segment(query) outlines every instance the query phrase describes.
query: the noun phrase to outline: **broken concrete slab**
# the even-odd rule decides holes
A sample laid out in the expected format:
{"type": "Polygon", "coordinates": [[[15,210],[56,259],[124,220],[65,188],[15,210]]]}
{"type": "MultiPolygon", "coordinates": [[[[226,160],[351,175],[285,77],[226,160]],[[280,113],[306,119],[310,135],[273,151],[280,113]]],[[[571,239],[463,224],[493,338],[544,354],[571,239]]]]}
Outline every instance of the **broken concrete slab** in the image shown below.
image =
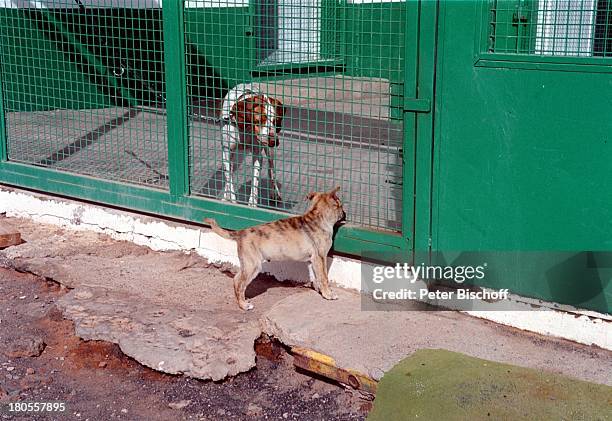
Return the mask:
{"type": "Polygon", "coordinates": [[[459,352],[475,357],[550,371],[597,383],[612,384],[612,359],[609,351],[527,333],[477,319],[460,313],[449,311],[361,311],[361,297],[356,293],[338,291],[339,299],[335,301],[326,301],[313,291],[306,291],[288,297],[277,303],[262,318],[262,328],[268,335],[276,337],[287,346],[311,349],[332,358],[336,366],[345,369],[358,371],[378,380],[399,361],[419,349],[436,348],[459,352]]]}
{"type": "Polygon", "coordinates": [[[221,267],[225,273],[196,255],[177,252],[159,253],[131,243],[113,240],[104,235],[90,232],[65,230],[21,220],[18,224],[28,242],[0,252],[0,264],[48,278],[74,289],[57,302],[66,317],[74,321],[77,334],[84,339],[104,340],[117,343],[123,352],[145,365],[164,372],[176,374],[182,373],[196,378],[218,380],[246,371],[255,366],[254,342],[261,334],[259,316],[275,302],[298,290],[264,277],[247,292],[254,295],[255,311],[246,313],[239,309],[234,296],[231,275],[227,273],[228,267],[221,267]]]}
{"type": "Polygon", "coordinates": [[[162,307],[139,296],[101,288],[82,287],[72,291],[57,301],[66,317],[74,321],[77,335],[84,339],[104,340],[118,344],[124,353],[148,367],[170,374],[182,374],[202,379],[220,380],[251,369],[255,364],[254,342],[261,334],[257,319],[242,313],[206,307],[197,311],[178,306],[162,307]]]}
{"type": "Polygon", "coordinates": [[[16,245],[21,243],[21,233],[5,221],[3,217],[0,221],[0,248],[2,248],[16,245]]]}

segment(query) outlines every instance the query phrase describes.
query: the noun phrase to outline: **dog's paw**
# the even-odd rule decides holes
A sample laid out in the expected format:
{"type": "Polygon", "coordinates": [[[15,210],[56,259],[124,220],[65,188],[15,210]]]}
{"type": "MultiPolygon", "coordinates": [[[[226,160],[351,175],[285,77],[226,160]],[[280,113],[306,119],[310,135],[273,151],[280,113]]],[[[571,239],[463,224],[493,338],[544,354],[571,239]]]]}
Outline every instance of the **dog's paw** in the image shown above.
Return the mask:
{"type": "Polygon", "coordinates": [[[322,294],[323,297],[328,300],[336,300],[338,299],[338,295],[335,293],[331,291],[327,292],[322,294]]]}
{"type": "Polygon", "coordinates": [[[269,202],[277,204],[282,203],[282,198],[279,193],[273,191],[269,196],[269,202]]]}
{"type": "Polygon", "coordinates": [[[315,282],[310,281],[303,285],[307,288],[311,288],[315,291],[319,293],[320,293],[320,286],[315,282]]]}
{"type": "Polygon", "coordinates": [[[254,307],[255,306],[251,303],[247,301],[243,303],[240,303],[239,305],[242,310],[249,311],[253,309],[254,307]]]}
{"type": "Polygon", "coordinates": [[[224,190],[223,195],[222,193],[221,200],[224,201],[228,201],[234,203],[238,202],[237,201],[237,198],[235,193],[228,189],[229,190],[224,190]]]}

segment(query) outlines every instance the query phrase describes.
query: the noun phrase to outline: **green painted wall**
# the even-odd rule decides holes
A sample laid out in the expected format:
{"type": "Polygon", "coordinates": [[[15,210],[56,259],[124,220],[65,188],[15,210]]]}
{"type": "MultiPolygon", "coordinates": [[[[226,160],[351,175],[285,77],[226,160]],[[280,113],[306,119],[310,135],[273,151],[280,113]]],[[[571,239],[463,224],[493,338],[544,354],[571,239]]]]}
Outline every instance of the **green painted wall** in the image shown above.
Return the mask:
{"type": "Polygon", "coordinates": [[[436,125],[433,199],[432,204],[432,247],[439,251],[575,251],[561,258],[550,254],[501,256],[488,264],[498,275],[493,279],[485,279],[485,286],[509,288],[518,293],[607,312],[612,308],[612,289],[610,269],[590,270],[567,276],[566,268],[585,256],[578,253],[585,250],[612,251],[612,196],[609,185],[612,168],[612,77],[609,73],[588,73],[588,67],[567,67],[565,71],[541,69],[491,68],[476,66],[475,40],[480,38],[480,13],[473,2],[452,1],[441,4],[435,121],[436,125]]]}
{"type": "Polygon", "coordinates": [[[11,9],[0,9],[0,35],[4,41],[0,43],[0,63],[3,69],[2,80],[6,104],[8,112],[17,110],[28,111],[63,108],[74,109],[105,106],[111,103],[77,66],[56,49],[52,42],[36,25],[23,10],[11,9]]]}
{"type": "MultiPolygon", "coordinates": [[[[254,53],[251,46],[252,38],[246,34],[251,30],[249,23],[249,7],[185,9],[185,35],[188,43],[192,45],[192,54],[202,56],[220,77],[227,86],[232,86],[250,79],[250,71],[254,63],[253,59],[254,53]]],[[[192,77],[197,77],[194,71],[192,77]]]]}
{"type": "Polygon", "coordinates": [[[393,82],[403,83],[403,68],[405,53],[404,30],[406,23],[406,10],[405,3],[374,3],[372,4],[351,4],[344,6],[345,27],[341,29],[345,45],[343,52],[347,75],[362,77],[374,77],[387,79],[393,82]]]}
{"type": "Polygon", "coordinates": [[[160,102],[164,92],[163,49],[160,12],[152,9],[87,9],[86,14],[74,8],[65,10],[31,9],[0,9],[3,37],[1,58],[6,69],[4,79],[6,100],[10,110],[42,110],[60,108],[88,109],[117,105],[149,105],[160,102]],[[121,64],[128,69],[122,76],[114,76],[112,72],[120,72],[121,64]],[[13,87],[20,86],[20,93],[13,87]],[[141,22],[136,27],[134,21],[141,22]]]}
{"type": "Polygon", "coordinates": [[[403,119],[401,114],[404,77],[405,43],[406,9],[405,3],[375,3],[371,4],[349,4],[344,6],[341,12],[340,33],[342,59],[345,65],[345,74],[354,77],[368,77],[385,79],[391,81],[391,116],[396,119],[403,119]]]}
{"type": "MultiPolygon", "coordinates": [[[[39,11],[11,9],[0,9],[0,19],[4,50],[1,55],[6,71],[4,81],[5,95],[9,110],[41,110],[61,108],[87,109],[116,105],[159,105],[164,92],[165,78],[163,68],[162,18],[159,9],[88,9],[86,14],[76,9],[39,11]],[[113,71],[118,72],[121,62],[130,69],[121,77],[113,77],[113,71]],[[14,37],[14,31],[19,31],[19,38],[14,37]]],[[[249,65],[246,32],[247,13],[245,8],[229,9],[187,9],[185,13],[187,40],[186,50],[190,92],[194,97],[219,96],[229,83],[233,84],[245,77],[249,65]],[[238,32],[229,33],[228,28],[239,28],[238,32]],[[214,66],[224,71],[218,73],[214,66]],[[204,35],[207,30],[211,36],[204,35]]]]}
{"type": "MultiPolygon", "coordinates": [[[[204,59],[218,77],[213,84],[217,86],[232,86],[250,79],[250,71],[254,64],[254,53],[251,46],[252,38],[246,34],[253,29],[249,25],[249,7],[236,7],[230,8],[185,9],[185,33],[188,45],[191,49],[191,56],[194,62],[204,59]]],[[[188,72],[193,77],[197,77],[197,72],[188,72]]],[[[203,84],[194,79],[194,84],[203,84]]]]}

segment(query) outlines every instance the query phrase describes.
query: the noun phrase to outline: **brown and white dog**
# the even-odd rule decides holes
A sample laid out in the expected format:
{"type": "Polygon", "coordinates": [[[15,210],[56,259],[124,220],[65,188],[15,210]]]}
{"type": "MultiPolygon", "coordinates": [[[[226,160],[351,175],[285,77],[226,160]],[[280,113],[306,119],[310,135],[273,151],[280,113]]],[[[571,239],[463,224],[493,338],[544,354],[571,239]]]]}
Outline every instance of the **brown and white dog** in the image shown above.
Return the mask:
{"type": "Polygon", "coordinates": [[[214,219],[207,218],[203,221],[210,225],[213,231],[224,238],[236,241],[240,265],[240,269],[234,278],[234,290],[240,309],[251,310],[254,305],[245,299],[245,289],[261,270],[263,261],[310,261],[314,273],[313,286],[325,299],[335,300],[338,296],[330,289],[327,270],[327,255],[332,245],[334,225],[345,219],[346,215],[337,193],[340,186],[328,192],[311,192],[307,197],[312,203],[305,214],[275,221],[245,229],[231,232],[221,228],[214,219]]]}
{"type": "Polygon", "coordinates": [[[261,161],[265,154],[267,156],[269,177],[272,188],[269,196],[272,201],[280,201],[281,197],[274,169],[274,148],[279,145],[278,134],[281,129],[284,108],[282,102],[261,92],[251,84],[239,84],[229,91],[223,100],[221,111],[222,127],[222,159],[225,184],[222,199],[236,203],[236,196],[234,183],[235,151],[240,146],[251,151],[253,157],[253,169],[252,186],[248,204],[255,207],[258,203],[260,174],[261,170],[261,161]]]}

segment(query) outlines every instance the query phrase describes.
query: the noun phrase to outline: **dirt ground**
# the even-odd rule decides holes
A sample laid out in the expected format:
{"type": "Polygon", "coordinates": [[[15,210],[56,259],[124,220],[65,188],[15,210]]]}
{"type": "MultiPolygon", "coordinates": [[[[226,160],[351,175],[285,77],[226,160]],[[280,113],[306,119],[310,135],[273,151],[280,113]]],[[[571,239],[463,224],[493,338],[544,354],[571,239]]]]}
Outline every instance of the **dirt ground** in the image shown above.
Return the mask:
{"type": "Polygon", "coordinates": [[[290,356],[281,352],[271,352],[269,347],[261,345],[262,354],[268,357],[258,356],[256,369],[221,382],[202,381],[180,376],[166,375],[144,367],[122,353],[116,345],[98,341],[84,341],[75,336],[73,323],[63,318],[55,303],[66,291],[56,283],[31,275],[0,268],[0,399],[2,419],[56,420],[61,419],[100,420],[120,419],[133,420],[240,420],[245,419],[354,420],[364,419],[371,407],[371,400],[354,392],[295,371],[290,356]],[[59,414],[33,415],[12,415],[7,412],[8,402],[26,402],[62,401],[66,403],[66,412],[59,414]]]}

